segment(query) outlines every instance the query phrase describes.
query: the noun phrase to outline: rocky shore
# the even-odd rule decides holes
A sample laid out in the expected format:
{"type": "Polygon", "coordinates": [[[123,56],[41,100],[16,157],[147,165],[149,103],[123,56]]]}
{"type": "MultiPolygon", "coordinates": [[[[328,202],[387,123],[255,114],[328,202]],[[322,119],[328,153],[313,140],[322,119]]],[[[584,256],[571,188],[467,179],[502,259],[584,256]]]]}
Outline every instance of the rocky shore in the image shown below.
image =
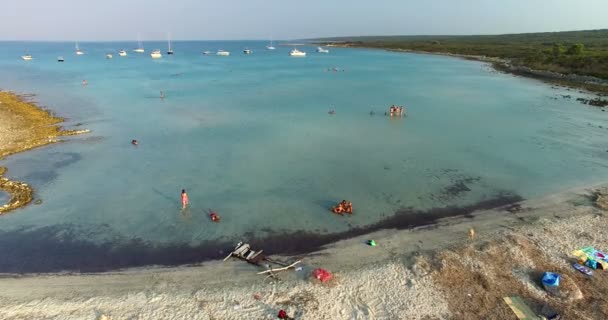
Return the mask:
{"type": "MultiPolygon", "coordinates": [[[[60,125],[64,120],[37,106],[32,102],[27,100],[30,96],[20,96],[10,92],[0,91],[0,135],[0,159],[10,155],[53,143],[60,142],[60,137],[85,133],[90,130],[63,130],[60,125]]],[[[34,191],[32,187],[24,183],[10,180],[4,176],[7,168],[0,167],[0,190],[7,192],[11,198],[7,204],[0,204],[0,215],[26,205],[32,201],[34,191]]]]}

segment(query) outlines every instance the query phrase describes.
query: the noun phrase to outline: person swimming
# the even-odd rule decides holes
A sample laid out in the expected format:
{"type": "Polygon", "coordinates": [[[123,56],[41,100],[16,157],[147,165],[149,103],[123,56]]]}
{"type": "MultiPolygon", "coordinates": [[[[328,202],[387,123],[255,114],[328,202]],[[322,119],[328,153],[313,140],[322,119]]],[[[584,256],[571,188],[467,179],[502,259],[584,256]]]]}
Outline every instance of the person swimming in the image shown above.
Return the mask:
{"type": "Polygon", "coordinates": [[[214,222],[219,222],[220,220],[220,216],[218,214],[211,210],[209,210],[209,215],[210,219],[214,222]]]}
{"type": "Polygon", "coordinates": [[[138,141],[134,139],[131,141],[132,145],[138,146],[136,145],[138,145],[138,141]]]}
{"type": "Polygon", "coordinates": [[[188,206],[189,202],[188,196],[185,190],[186,189],[182,189],[181,195],[182,205],[182,209],[184,209],[188,206]]]}
{"type": "Polygon", "coordinates": [[[88,84],[87,80],[85,79],[86,80],[82,80],[82,86],[87,86],[88,84]]]}

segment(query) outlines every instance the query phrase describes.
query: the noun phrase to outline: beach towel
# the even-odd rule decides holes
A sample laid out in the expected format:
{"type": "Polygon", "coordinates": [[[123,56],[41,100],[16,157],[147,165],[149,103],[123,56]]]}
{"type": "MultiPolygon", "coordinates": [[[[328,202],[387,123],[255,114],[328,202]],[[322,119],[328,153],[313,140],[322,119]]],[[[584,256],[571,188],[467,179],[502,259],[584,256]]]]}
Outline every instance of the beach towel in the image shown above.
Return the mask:
{"type": "Polygon", "coordinates": [[[573,255],[577,257],[583,264],[590,259],[596,262],[601,265],[602,269],[608,269],[608,255],[605,253],[595,249],[595,248],[590,246],[586,247],[580,249],[573,252],[573,255]]]}

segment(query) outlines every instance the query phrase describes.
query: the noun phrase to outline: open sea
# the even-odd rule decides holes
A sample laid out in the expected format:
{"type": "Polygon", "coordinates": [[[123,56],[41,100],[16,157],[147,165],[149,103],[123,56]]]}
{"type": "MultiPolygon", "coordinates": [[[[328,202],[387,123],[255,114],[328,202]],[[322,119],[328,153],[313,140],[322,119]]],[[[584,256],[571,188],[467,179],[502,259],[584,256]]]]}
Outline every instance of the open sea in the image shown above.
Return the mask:
{"type": "Polygon", "coordinates": [[[277,45],[277,50],[265,51],[266,42],[173,42],[174,56],[167,56],[165,42],[145,42],[146,54],[132,52],[135,43],[79,43],[85,55],[75,56],[73,43],[0,42],[0,89],[35,95],[32,100],[66,118],[65,129],[91,129],[90,134],[66,138],[66,142],[7,157],[0,164],[9,168],[7,176],[33,185],[41,202],[0,217],[0,272],[101,271],[135,266],[188,264],[225,256],[239,240],[249,241],[270,253],[301,253],[342,238],[384,228],[408,228],[452,213],[466,214],[476,209],[500,206],[585,184],[605,181],[608,177],[608,112],[575,101],[588,95],[533,80],[495,72],[488,64],[440,56],[398,53],[375,50],[330,48],[330,54],[315,53],[315,47],[300,47],[309,54],[303,59],[288,56],[291,47],[277,45]],[[336,216],[327,209],[344,198],[354,203],[353,216],[336,216]],[[408,117],[392,118],[383,115],[391,104],[405,105],[408,117]],[[181,211],[180,189],[187,189],[192,207],[181,211]],[[154,61],[149,54],[153,48],[163,49],[163,58],[154,61]],[[221,215],[221,223],[210,222],[209,209],[221,215]],[[229,57],[215,56],[217,49],[232,51],[229,57]],[[21,61],[20,55],[33,54],[33,61],[21,61]],[[128,50],[128,57],[117,56],[120,49],[128,50]],[[253,55],[243,55],[243,48],[253,49],[253,55]],[[113,53],[113,59],[105,59],[105,53],[113,53]],[[138,146],[131,145],[132,138],[140,141],[138,146]]]}

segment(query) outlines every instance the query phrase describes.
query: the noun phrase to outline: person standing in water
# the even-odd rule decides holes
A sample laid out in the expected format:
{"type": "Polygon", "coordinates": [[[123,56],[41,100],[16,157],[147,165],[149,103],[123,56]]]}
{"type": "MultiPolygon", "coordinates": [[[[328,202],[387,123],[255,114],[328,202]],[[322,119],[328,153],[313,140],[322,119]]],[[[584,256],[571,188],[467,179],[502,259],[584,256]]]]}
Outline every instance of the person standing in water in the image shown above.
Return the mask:
{"type": "Polygon", "coordinates": [[[163,100],[164,100],[165,96],[164,92],[162,91],[160,91],[160,99],[163,100]]]}
{"type": "Polygon", "coordinates": [[[188,206],[189,202],[188,196],[185,190],[186,189],[182,189],[181,195],[182,205],[182,209],[184,209],[188,206]]]}

